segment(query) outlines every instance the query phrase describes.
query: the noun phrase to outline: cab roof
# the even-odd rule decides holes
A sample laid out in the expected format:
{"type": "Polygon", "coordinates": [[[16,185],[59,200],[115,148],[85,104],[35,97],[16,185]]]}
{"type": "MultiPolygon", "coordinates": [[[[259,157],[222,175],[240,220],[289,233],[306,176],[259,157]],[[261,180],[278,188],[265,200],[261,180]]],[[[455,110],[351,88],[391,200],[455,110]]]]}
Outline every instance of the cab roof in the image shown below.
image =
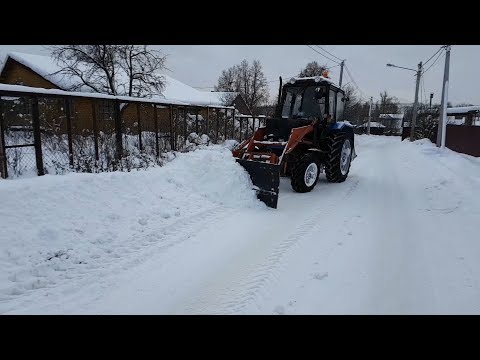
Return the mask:
{"type": "Polygon", "coordinates": [[[331,85],[337,89],[344,91],[330,79],[322,76],[318,76],[314,77],[293,77],[288,80],[285,84],[286,86],[291,85],[299,84],[307,82],[312,82],[312,81],[319,84],[323,83],[327,83],[331,85]]]}

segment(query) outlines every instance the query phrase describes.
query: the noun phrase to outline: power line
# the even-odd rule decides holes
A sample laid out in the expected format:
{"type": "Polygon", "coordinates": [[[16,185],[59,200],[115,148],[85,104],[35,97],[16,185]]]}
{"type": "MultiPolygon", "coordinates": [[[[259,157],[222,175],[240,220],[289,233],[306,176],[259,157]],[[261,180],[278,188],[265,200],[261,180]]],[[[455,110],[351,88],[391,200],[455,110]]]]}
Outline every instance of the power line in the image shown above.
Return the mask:
{"type": "Polygon", "coordinates": [[[445,52],[441,52],[430,66],[424,71],[423,70],[423,75],[431,68],[435,65],[439,58],[443,56],[441,55],[445,55],[445,52]]]}
{"type": "Polygon", "coordinates": [[[339,65],[340,64],[336,61],[332,59],[320,52],[316,50],[316,49],[309,45],[307,45],[307,46],[318,54],[319,54],[324,57],[333,62],[339,65]]]}
{"type": "Polygon", "coordinates": [[[444,49],[444,46],[443,46],[439,48],[428,60],[423,63],[424,66],[435,56],[443,49],[444,49]]]}
{"type": "Polygon", "coordinates": [[[342,61],[344,60],[340,58],[331,53],[325,49],[318,45],[314,45],[317,47],[321,49],[332,56],[341,61],[342,61]]]}
{"type": "Polygon", "coordinates": [[[362,96],[366,96],[365,95],[356,82],[353,77],[350,71],[348,66],[346,65],[344,66],[347,73],[347,74],[357,89],[361,94],[362,96]]]}
{"type": "Polygon", "coordinates": [[[338,64],[328,67],[324,68],[327,70],[329,70],[338,66],[340,66],[340,64],[338,64]]]}

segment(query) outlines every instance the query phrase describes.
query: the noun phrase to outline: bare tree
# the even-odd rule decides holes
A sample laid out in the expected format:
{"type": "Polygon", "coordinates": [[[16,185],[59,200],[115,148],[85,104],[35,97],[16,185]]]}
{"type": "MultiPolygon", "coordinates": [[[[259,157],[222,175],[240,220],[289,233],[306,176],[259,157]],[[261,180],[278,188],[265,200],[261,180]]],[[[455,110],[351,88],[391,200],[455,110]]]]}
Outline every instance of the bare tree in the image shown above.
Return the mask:
{"type": "Polygon", "coordinates": [[[267,82],[259,60],[254,60],[251,66],[246,59],[239,64],[231,67],[225,70],[223,70],[217,82],[217,85],[214,87],[215,91],[221,91],[241,94],[249,108],[255,113],[258,107],[266,103],[269,97],[267,82]]]}
{"type": "Polygon", "coordinates": [[[368,114],[368,105],[363,104],[357,93],[357,92],[353,86],[348,84],[342,88],[345,92],[345,96],[349,100],[345,102],[344,115],[345,119],[351,123],[357,125],[363,124],[365,118],[368,114]]]}
{"type": "Polygon", "coordinates": [[[157,72],[165,68],[166,57],[161,55],[159,51],[149,49],[147,45],[56,45],[50,47],[52,56],[61,68],[57,73],[73,78],[74,83],[68,90],[74,91],[86,88],[91,91],[113,95],[122,95],[143,97],[161,93],[164,86],[164,78],[157,72]]]}
{"type": "Polygon", "coordinates": [[[389,96],[386,90],[382,93],[380,93],[380,110],[382,114],[394,114],[398,113],[399,109],[399,102],[397,98],[395,97],[389,96]]]}
{"type": "Polygon", "coordinates": [[[236,96],[236,89],[240,87],[237,81],[239,79],[237,66],[234,66],[222,71],[222,72],[218,80],[217,84],[214,88],[215,91],[223,91],[227,93],[221,97],[221,101],[226,105],[230,105],[236,96]]]}
{"type": "Polygon", "coordinates": [[[320,65],[315,61],[308,63],[305,68],[301,70],[298,76],[301,77],[310,77],[321,76],[324,70],[326,70],[327,66],[325,65],[320,65]]]}
{"type": "Polygon", "coordinates": [[[265,78],[260,61],[258,60],[254,60],[251,67],[249,71],[249,77],[251,80],[250,92],[250,96],[246,96],[247,103],[251,109],[255,109],[259,106],[267,102],[269,96],[266,78],[265,78]]]}

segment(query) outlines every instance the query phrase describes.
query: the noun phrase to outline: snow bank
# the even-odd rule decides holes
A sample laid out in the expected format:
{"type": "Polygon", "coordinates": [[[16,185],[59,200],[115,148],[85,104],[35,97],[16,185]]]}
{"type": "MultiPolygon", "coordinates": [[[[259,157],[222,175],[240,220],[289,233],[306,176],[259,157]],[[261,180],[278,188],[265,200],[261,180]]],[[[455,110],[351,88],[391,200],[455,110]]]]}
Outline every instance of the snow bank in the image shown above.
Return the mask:
{"type": "Polygon", "coordinates": [[[435,146],[431,141],[430,139],[424,138],[417,140],[412,141],[414,142],[410,142],[410,140],[408,137],[404,139],[403,142],[407,143],[411,143],[415,145],[419,145],[430,146],[430,147],[435,146]]]}
{"type": "Polygon", "coordinates": [[[480,158],[457,152],[447,148],[440,148],[438,147],[428,139],[422,139],[410,142],[406,138],[403,142],[407,144],[407,146],[420,147],[419,149],[421,154],[427,157],[436,164],[450,170],[449,176],[453,179],[459,177],[467,181],[476,186],[480,186],[480,158]]]}
{"type": "Polygon", "coordinates": [[[233,158],[229,150],[220,145],[187,153],[177,153],[176,158],[162,167],[131,173],[116,172],[95,174],[75,173],[11,180],[2,180],[0,184],[0,216],[2,228],[0,235],[0,313],[7,311],[4,300],[21,296],[34,289],[45,290],[96,269],[111,266],[139,250],[166,240],[165,229],[170,228],[172,233],[168,239],[175,239],[176,224],[182,224],[202,214],[221,208],[265,208],[264,204],[257,200],[247,173],[233,158]]]}
{"type": "Polygon", "coordinates": [[[252,189],[253,185],[247,172],[238,164],[234,160],[230,151],[227,149],[219,147],[200,149],[187,153],[182,153],[177,155],[177,161],[173,161],[164,166],[161,170],[169,176],[167,181],[174,182],[181,189],[186,189],[191,192],[223,205],[247,207],[260,206],[252,189]]]}

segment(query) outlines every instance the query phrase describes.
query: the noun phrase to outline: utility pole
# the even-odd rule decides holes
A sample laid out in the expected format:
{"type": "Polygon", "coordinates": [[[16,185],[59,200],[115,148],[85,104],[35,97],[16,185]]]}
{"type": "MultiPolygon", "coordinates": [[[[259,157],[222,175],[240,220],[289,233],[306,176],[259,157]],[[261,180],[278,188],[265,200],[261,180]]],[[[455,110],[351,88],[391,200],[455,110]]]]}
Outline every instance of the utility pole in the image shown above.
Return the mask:
{"type": "Polygon", "coordinates": [[[411,124],[410,141],[414,140],[415,127],[418,108],[418,97],[419,87],[422,69],[422,63],[421,61],[418,65],[416,84],[415,97],[413,111],[412,119],[411,124]]]}
{"type": "Polygon", "coordinates": [[[342,60],[341,65],[340,63],[341,68],[340,72],[339,85],[340,89],[342,87],[343,73],[343,71],[345,60],[342,60]]]}
{"type": "Polygon", "coordinates": [[[373,99],[373,97],[370,98],[370,103],[368,119],[367,130],[367,134],[370,135],[370,130],[371,114],[373,99]]]}
{"type": "Polygon", "coordinates": [[[445,93],[448,85],[449,79],[449,73],[450,53],[451,45],[445,45],[446,53],[444,72],[444,77],[443,81],[442,92],[441,105],[439,113],[439,119],[437,135],[437,143],[436,141],[437,147],[442,146],[443,130],[446,129],[446,110],[448,99],[446,99],[445,93]]]}
{"type": "Polygon", "coordinates": [[[447,116],[447,111],[448,91],[448,85],[449,81],[447,80],[444,85],[445,94],[444,99],[444,105],[442,109],[442,125],[441,148],[444,149],[445,147],[446,130],[447,116]]]}

